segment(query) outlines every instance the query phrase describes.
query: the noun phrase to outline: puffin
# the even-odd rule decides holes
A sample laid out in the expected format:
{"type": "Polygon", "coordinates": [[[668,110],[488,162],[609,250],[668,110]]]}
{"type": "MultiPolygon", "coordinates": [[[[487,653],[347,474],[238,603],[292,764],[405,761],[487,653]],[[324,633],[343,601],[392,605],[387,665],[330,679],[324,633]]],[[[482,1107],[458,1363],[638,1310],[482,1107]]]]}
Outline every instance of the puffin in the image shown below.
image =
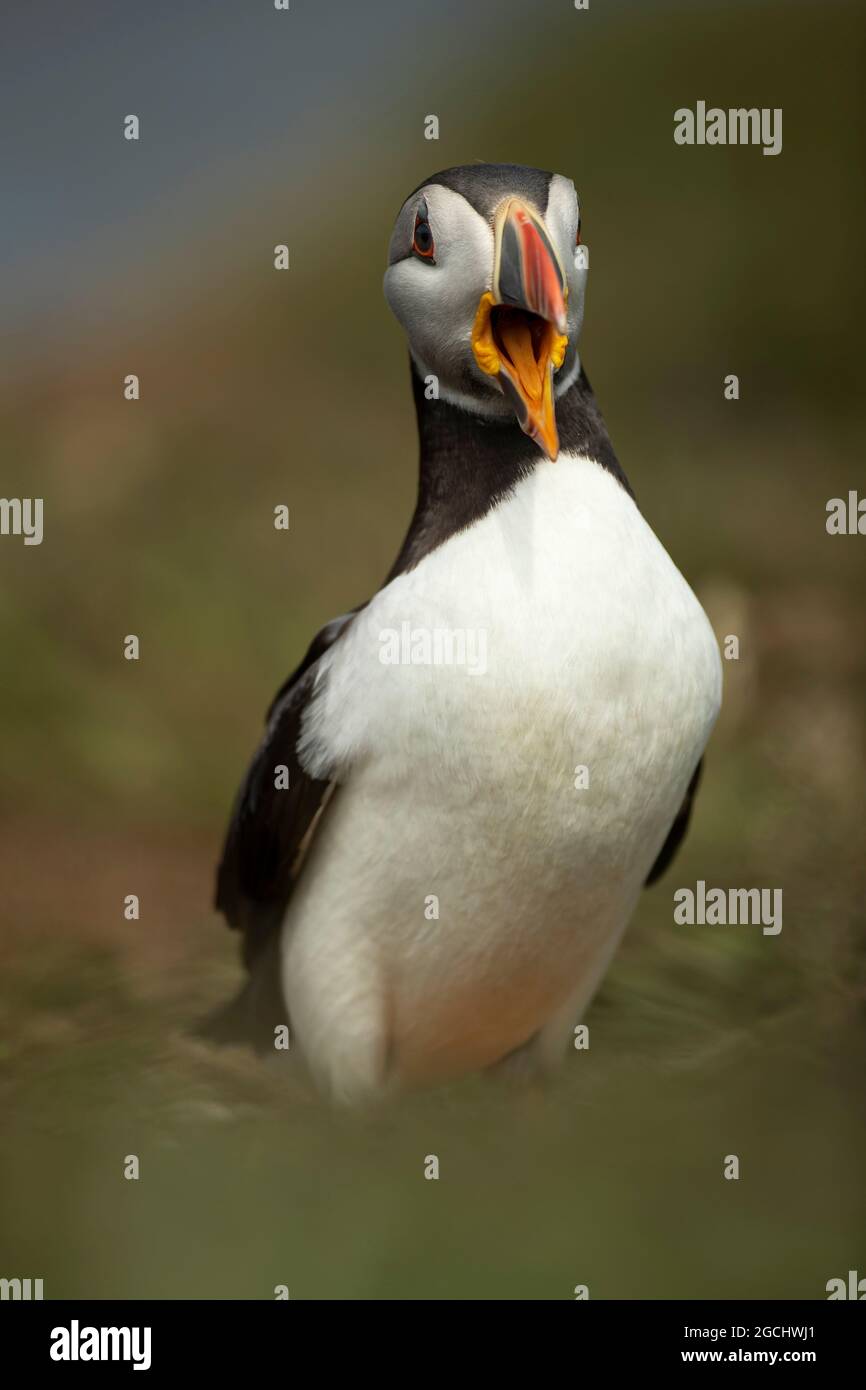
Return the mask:
{"type": "Polygon", "coordinates": [[[236,797],[217,874],[216,906],[241,937],[246,976],[238,994],[199,1029],[214,1041],[298,1052],[314,1085],[334,1101],[355,1104],[485,1071],[541,1077],[576,1046],[576,1032],[641,896],[667,868],[686,834],[707,742],[722,701],[719,644],[701,605],[646,521],[612,445],[579,355],[588,265],[576,186],[565,176],[517,165],[479,163],[446,169],[421,182],[402,204],[391,235],[383,293],[407,338],[419,441],[418,500],[397,558],[373,597],[325,625],[270,704],[263,735],[236,797]]]}

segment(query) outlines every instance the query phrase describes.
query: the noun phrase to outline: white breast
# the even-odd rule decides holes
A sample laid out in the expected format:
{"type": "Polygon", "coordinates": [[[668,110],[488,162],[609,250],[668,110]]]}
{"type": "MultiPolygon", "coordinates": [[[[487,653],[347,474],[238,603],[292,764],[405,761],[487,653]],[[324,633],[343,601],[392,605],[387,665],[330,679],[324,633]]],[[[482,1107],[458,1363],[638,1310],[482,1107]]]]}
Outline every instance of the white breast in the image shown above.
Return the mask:
{"type": "Polygon", "coordinates": [[[304,726],[301,754],[309,773],[337,776],[341,785],[316,840],[287,917],[284,939],[286,993],[303,1047],[334,1085],[369,1052],[403,1077],[434,1076],[488,1064],[531,1037],[557,1009],[588,996],[609,958],[677,810],[720,706],[721,674],[717,644],[700,605],[631,500],[611,475],[586,459],[564,456],[536,468],[509,499],[387,586],[358,617],[323,662],[323,677],[304,726]],[[393,656],[416,658],[408,664],[388,664],[393,656]]]}

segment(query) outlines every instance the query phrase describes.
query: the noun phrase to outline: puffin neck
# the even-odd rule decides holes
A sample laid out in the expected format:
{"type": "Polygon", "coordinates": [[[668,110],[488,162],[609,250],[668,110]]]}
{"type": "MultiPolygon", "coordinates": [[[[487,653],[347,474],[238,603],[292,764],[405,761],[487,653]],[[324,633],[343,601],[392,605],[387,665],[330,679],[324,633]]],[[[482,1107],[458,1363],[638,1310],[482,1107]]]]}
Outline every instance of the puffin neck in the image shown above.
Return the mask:
{"type": "MultiPolygon", "coordinates": [[[[472,525],[512,492],[518,482],[538,467],[551,468],[563,467],[563,461],[549,462],[513,419],[475,415],[442,399],[426,399],[424,384],[410,359],[420,447],[418,498],[410,527],[387,581],[415,567],[421,559],[457,533],[472,525]]],[[[583,454],[611,473],[631,497],[635,496],[614,452],[607,430],[582,367],[570,388],[555,402],[561,452],[583,454]]]]}

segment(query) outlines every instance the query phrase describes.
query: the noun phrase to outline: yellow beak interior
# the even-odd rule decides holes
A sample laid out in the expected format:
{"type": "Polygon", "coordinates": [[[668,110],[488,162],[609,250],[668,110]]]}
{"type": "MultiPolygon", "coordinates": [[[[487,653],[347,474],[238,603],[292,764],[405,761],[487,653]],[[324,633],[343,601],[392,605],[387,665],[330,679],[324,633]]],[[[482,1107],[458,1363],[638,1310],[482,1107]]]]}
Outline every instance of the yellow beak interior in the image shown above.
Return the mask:
{"type": "Polygon", "coordinates": [[[553,397],[553,374],[562,364],[568,344],[567,336],[558,333],[554,324],[523,309],[495,303],[489,291],[480,300],[472,332],[472,346],[476,361],[484,373],[498,378],[505,393],[511,400],[522,429],[539,444],[549,458],[555,459],[559,449],[553,397]]]}

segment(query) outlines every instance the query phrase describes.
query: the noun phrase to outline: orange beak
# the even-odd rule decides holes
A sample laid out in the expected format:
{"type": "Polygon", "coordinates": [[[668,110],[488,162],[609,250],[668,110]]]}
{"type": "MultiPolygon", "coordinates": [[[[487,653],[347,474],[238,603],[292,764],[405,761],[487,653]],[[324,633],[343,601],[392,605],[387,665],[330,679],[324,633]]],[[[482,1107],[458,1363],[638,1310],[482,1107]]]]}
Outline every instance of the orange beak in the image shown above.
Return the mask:
{"type": "Polygon", "coordinates": [[[542,219],[522,201],[513,197],[502,207],[496,221],[493,290],[484,294],[479,303],[472,335],[473,352],[481,370],[496,377],[504,394],[509,398],[521,428],[537,443],[549,459],[555,460],[559,451],[552,378],[563,362],[567,348],[566,279],[542,219]]]}

